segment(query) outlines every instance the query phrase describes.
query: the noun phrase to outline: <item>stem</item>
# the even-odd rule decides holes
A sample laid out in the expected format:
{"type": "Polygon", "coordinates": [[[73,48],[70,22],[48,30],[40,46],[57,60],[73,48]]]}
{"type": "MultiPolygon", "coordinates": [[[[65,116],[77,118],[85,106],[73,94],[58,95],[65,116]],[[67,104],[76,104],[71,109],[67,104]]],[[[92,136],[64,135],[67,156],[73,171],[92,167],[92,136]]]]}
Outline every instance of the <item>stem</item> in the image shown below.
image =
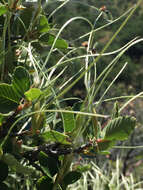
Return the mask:
{"type": "MultiPolygon", "coordinates": [[[[8,21],[8,17],[6,16],[3,29],[2,40],[2,52],[6,52],[5,51],[6,46],[5,48],[6,45],[5,43],[6,39],[6,34],[7,28],[8,24],[7,26],[8,21]]],[[[3,81],[4,77],[5,63],[5,53],[3,53],[4,55],[3,54],[2,59],[1,74],[1,81],[3,81]]]]}
{"type": "Polygon", "coordinates": [[[142,0],[138,1],[138,2],[134,8],[129,14],[128,16],[118,29],[109,41],[102,50],[99,56],[90,64],[86,70],[87,71],[83,71],[78,78],[74,80],[71,84],[58,95],[58,98],[62,96],[74,86],[85,74],[87,72],[93,67],[95,63],[99,61],[99,60],[102,56],[103,54],[108,48],[114,40],[119,33],[124,27],[127,23],[128,21],[131,17],[135,11],[139,6],[141,4],[142,0]]]}

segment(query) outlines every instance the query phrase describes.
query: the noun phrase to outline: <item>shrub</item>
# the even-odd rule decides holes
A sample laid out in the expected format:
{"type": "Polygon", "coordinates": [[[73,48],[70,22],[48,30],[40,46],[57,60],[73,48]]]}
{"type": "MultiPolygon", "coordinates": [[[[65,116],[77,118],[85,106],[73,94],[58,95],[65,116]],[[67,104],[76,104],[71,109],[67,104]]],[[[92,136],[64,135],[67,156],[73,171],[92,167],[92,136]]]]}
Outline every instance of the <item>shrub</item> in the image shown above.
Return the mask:
{"type": "MultiPolygon", "coordinates": [[[[110,115],[97,114],[103,99],[113,83],[124,69],[126,65],[126,63],[120,70],[105,90],[99,100],[95,102],[98,93],[106,79],[111,74],[119,59],[129,47],[143,39],[135,39],[119,50],[117,56],[97,76],[96,69],[96,65],[107,49],[139,5],[141,1],[131,9],[128,16],[117,31],[102,50],[100,54],[96,54],[92,48],[94,41],[93,35],[96,30],[94,24],[84,17],[74,17],[69,20],[59,29],[55,28],[54,23],[50,23],[50,16],[47,18],[40,0],[38,2],[12,1],[7,2],[3,0],[0,5],[0,24],[4,26],[1,30],[1,62],[0,69],[1,73],[0,96],[0,123],[1,127],[0,132],[0,150],[1,168],[5,168],[1,176],[0,187],[7,189],[39,189],[65,189],[71,184],[76,182],[82,176],[82,172],[86,170],[84,166],[71,169],[71,165],[76,155],[81,155],[84,157],[93,157],[99,154],[109,154],[108,149],[114,146],[117,141],[127,139],[134,129],[136,124],[136,118],[125,115],[120,115],[121,110],[128,105],[132,99],[124,104],[120,109],[117,103],[114,104],[114,108],[110,115]],[[88,35],[88,43],[87,48],[83,47],[70,47],[67,41],[60,36],[65,27],[75,20],[80,20],[87,23],[91,29],[88,35]],[[74,85],[82,79],[84,77],[85,93],[83,99],[70,96],[67,100],[64,97],[74,85]],[[74,72],[70,72],[69,68],[81,59],[79,70],[74,72]],[[76,101],[70,106],[66,106],[69,100],[76,101]],[[86,62],[83,64],[84,58],[86,62]]],[[[107,20],[110,25],[113,21],[108,16],[106,11],[97,7],[98,16],[96,22],[103,15],[107,20]]],[[[54,12],[66,4],[65,0],[54,12]]]]}

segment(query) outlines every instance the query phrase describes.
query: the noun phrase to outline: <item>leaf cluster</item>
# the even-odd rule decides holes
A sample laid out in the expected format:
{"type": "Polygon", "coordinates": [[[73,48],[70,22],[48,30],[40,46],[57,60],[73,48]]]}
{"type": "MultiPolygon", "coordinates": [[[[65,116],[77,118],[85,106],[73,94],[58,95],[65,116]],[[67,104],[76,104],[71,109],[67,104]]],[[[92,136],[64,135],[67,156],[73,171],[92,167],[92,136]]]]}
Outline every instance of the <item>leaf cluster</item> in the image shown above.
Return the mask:
{"type": "MultiPolygon", "coordinates": [[[[109,154],[109,149],[113,147],[117,141],[126,140],[134,130],[136,123],[136,118],[129,116],[121,116],[117,103],[110,115],[97,114],[95,108],[101,105],[102,99],[106,93],[100,99],[96,106],[94,102],[98,91],[101,87],[106,78],[110,73],[115,65],[118,58],[113,61],[110,66],[105,69],[96,79],[96,63],[113,40],[112,38],[99,56],[96,59],[90,51],[90,47],[87,47],[87,54],[83,55],[82,52],[77,50],[79,48],[70,47],[67,41],[60,36],[65,27],[73,20],[81,20],[87,22],[91,27],[91,31],[95,28],[86,18],[80,17],[73,18],[67,22],[59,29],[55,27],[54,23],[50,23],[43,9],[41,1],[31,2],[13,0],[8,2],[4,1],[0,4],[0,24],[5,26],[0,31],[1,48],[2,52],[0,58],[0,76],[1,80],[0,87],[0,167],[2,172],[0,174],[0,189],[11,189],[10,185],[12,181],[12,189],[15,189],[14,180],[19,176],[17,183],[22,182],[22,189],[26,189],[28,182],[34,190],[46,190],[47,188],[52,190],[61,189],[66,190],[70,184],[74,183],[81,178],[83,172],[90,168],[78,164],[76,168],[71,168],[71,164],[76,156],[89,157],[95,157],[101,154],[109,154]],[[77,100],[71,106],[67,106],[68,99],[64,100],[64,95],[84,76],[84,85],[86,90],[86,94],[84,99],[72,97],[68,100],[77,100]],[[74,62],[72,55],[70,55],[76,51],[85,58],[85,65],[80,68],[78,72],[72,73],[69,69],[74,62]],[[61,57],[50,66],[49,61],[51,57],[55,61],[55,52],[61,57]],[[108,119],[108,122],[103,125],[103,119],[108,119]],[[97,80],[103,76],[103,78],[98,84],[97,80]],[[90,69],[94,66],[95,73],[90,69]],[[71,76],[66,79],[68,72],[71,76]],[[91,59],[87,60],[89,54],[91,59]],[[87,128],[90,130],[85,134],[87,128]],[[57,71],[58,66],[62,67],[57,71]],[[56,85],[58,80],[60,85],[56,85]]],[[[92,44],[92,31],[88,44],[92,44]]],[[[101,9],[97,8],[98,16],[102,13],[101,9]]],[[[120,58],[126,49],[118,55],[120,58]]],[[[104,17],[107,13],[103,11],[104,17]]],[[[106,18],[108,22],[110,18],[106,18]]]]}

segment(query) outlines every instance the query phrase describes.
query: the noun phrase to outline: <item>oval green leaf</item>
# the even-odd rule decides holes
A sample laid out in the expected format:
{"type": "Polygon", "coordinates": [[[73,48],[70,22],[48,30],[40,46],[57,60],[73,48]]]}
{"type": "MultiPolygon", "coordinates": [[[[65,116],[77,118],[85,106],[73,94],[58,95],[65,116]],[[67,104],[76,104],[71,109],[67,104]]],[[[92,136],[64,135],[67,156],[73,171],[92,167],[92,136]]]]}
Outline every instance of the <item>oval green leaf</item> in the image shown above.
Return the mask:
{"type": "Polygon", "coordinates": [[[0,113],[4,114],[9,113],[9,112],[14,110],[18,106],[20,99],[19,95],[17,93],[14,89],[13,86],[8,84],[3,83],[1,84],[0,85],[0,113]]]}
{"type": "Polygon", "coordinates": [[[8,8],[4,5],[0,4],[0,16],[4,14],[8,11],[8,8]]]}
{"type": "MultiPolygon", "coordinates": [[[[69,133],[73,131],[74,130],[76,125],[75,122],[74,113],[62,113],[63,116],[64,130],[65,133],[69,133]]],[[[71,111],[72,111],[72,108],[70,107],[66,108],[71,111]]]]}
{"type": "Polygon", "coordinates": [[[47,18],[45,17],[47,16],[41,15],[39,21],[38,32],[40,33],[44,33],[49,31],[50,29],[50,28],[47,18]]]}
{"type": "Polygon", "coordinates": [[[27,100],[32,101],[37,100],[35,99],[39,98],[42,93],[42,91],[40,89],[36,88],[31,88],[31,89],[24,93],[24,95],[25,95],[27,100]]]}
{"type": "Polygon", "coordinates": [[[125,116],[127,117],[119,117],[112,120],[106,125],[108,126],[105,126],[104,131],[105,132],[104,139],[109,140],[126,140],[134,129],[136,124],[136,119],[133,117],[125,116]]]}
{"type": "Polygon", "coordinates": [[[19,96],[24,97],[24,93],[28,90],[29,90],[30,86],[30,76],[27,70],[23,67],[19,66],[20,67],[16,67],[16,70],[15,68],[12,82],[12,85],[14,89],[19,95],[19,96]]]}
{"type": "MultiPolygon", "coordinates": [[[[52,46],[53,43],[56,37],[57,36],[55,36],[51,34],[47,33],[45,34],[40,36],[39,40],[43,45],[47,45],[52,46]]],[[[68,48],[68,44],[67,43],[64,39],[58,38],[56,42],[54,47],[56,48],[63,49],[67,49],[68,48]]]]}
{"type": "Polygon", "coordinates": [[[45,132],[41,134],[41,137],[47,142],[51,141],[54,142],[58,142],[62,144],[71,144],[69,140],[68,142],[69,136],[63,134],[54,130],[50,130],[50,131],[45,132]]]}

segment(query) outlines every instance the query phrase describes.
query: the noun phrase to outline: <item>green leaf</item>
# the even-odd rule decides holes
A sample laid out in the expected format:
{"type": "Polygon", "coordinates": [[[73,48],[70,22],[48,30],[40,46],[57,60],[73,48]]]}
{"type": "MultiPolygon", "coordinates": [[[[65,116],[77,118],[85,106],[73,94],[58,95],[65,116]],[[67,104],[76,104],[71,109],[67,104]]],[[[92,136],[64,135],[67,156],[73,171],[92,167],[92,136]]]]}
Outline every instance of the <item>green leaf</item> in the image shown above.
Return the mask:
{"type": "MultiPolygon", "coordinates": [[[[74,114],[72,113],[65,113],[61,114],[63,115],[64,131],[65,133],[69,133],[73,131],[75,127],[75,123],[74,114]]],[[[72,108],[70,107],[66,108],[71,111],[72,111],[72,108]]]]}
{"type": "MultiPolygon", "coordinates": [[[[54,35],[47,33],[45,34],[40,36],[39,41],[44,44],[47,45],[52,46],[53,43],[56,37],[54,35]]],[[[54,47],[56,48],[63,49],[67,49],[68,48],[68,44],[67,43],[64,39],[58,38],[56,42],[54,47]]]]}
{"type": "MultiPolygon", "coordinates": [[[[76,166],[76,170],[80,172],[81,173],[86,172],[90,170],[91,170],[92,167],[91,164],[87,164],[85,165],[80,165],[76,166]]],[[[74,167],[74,166],[73,165],[73,167],[74,167]]]]}
{"type": "Polygon", "coordinates": [[[136,122],[136,119],[133,117],[125,116],[127,117],[119,117],[114,119],[110,121],[104,129],[105,135],[104,134],[104,139],[109,140],[126,140],[133,130],[134,130],[136,122]]]}
{"type": "Polygon", "coordinates": [[[13,27],[14,35],[17,35],[17,30],[19,33],[19,35],[23,35],[21,36],[25,35],[31,24],[33,20],[33,15],[35,14],[35,10],[36,11],[34,6],[30,6],[23,9],[24,10],[19,11],[19,16],[17,17],[16,18],[15,22],[13,22],[13,27]],[[16,27],[16,31],[15,29],[16,27]]]}
{"type": "Polygon", "coordinates": [[[20,101],[21,98],[24,97],[24,92],[28,90],[30,87],[30,78],[29,74],[25,68],[20,66],[18,67],[16,67],[14,73],[12,83],[11,85],[4,83],[0,84],[0,113],[4,114],[14,110],[18,105],[20,101]]]}
{"type": "Polygon", "coordinates": [[[0,85],[0,113],[3,113],[4,114],[9,112],[15,109],[16,109],[17,105],[18,106],[20,99],[19,95],[16,93],[12,85],[7,84],[3,83],[1,84],[0,85]]]}
{"type": "Polygon", "coordinates": [[[26,96],[27,100],[32,101],[37,100],[35,99],[39,98],[42,93],[42,91],[40,89],[36,88],[32,88],[23,94],[26,96]]]}
{"type": "Polygon", "coordinates": [[[36,184],[37,190],[49,190],[47,189],[52,190],[53,188],[53,182],[51,178],[47,176],[41,176],[43,177],[39,178],[36,184]]]}
{"type": "Polygon", "coordinates": [[[4,116],[2,115],[0,115],[0,126],[1,126],[4,120],[4,116]]]}
{"type": "Polygon", "coordinates": [[[12,86],[13,86],[15,91],[20,95],[18,96],[24,97],[24,93],[28,90],[29,90],[30,86],[30,76],[27,70],[23,67],[19,66],[20,67],[16,67],[16,69],[15,69],[13,78],[12,82],[12,86]]]}
{"type": "Polygon", "coordinates": [[[8,11],[8,8],[4,5],[0,4],[0,16],[4,14],[8,11]]]}
{"type": "Polygon", "coordinates": [[[66,186],[70,184],[73,184],[74,183],[81,178],[82,174],[80,172],[76,171],[72,171],[70,172],[64,177],[63,181],[66,186]]]}
{"type": "Polygon", "coordinates": [[[5,162],[1,161],[0,162],[0,183],[6,179],[8,175],[8,166],[5,162]]]}
{"type": "Polygon", "coordinates": [[[103,155],[110,155],[111,154],[110,151],[100,151],[100,154],[103,155]]]}
{"type": "Polygon", "coordinates": [[[47,19],[46,16],[42,15],[41,14],[39,22],[38,31],[41,33],[48,32],[50,29],[50,27],[47,19]]]}
{"type": "Polygon", "coordinates": [[[43,139],[47,142],[49,141],[58,142],[62,144],[72,144],[68,141],[69,137],[68,136],[58,132],[54,130],[50,130],[50,131],[42,133],[41,135],[43,139]]]}
{"type": "Polygon", "coordinates": [[[42,168],[46,174],[50,177],[55,175],[58,171],[59,166],[59,162],[58,158],[54,157],[51,157],[46,154],[45,153],[41,151],[38,156],[39,161],[42,168]]]}
{"type": "Polygon", "coordinates": [[[23,165],[18,162],[18,160],[12,155],[7,153],[2,156],[2,161],[6,163],[9,167],[10,168],[16,172],[18,173],[30,175],[33,175],[35,171],[32,167],[28,167],[23,165]]]}
{"type": "Polygon", "coordinates": [[[115,143],[115,141],[102,139],[98,139],[97,141],[97,145],[95,149],[95,151],[97,151],[98,152],[107,150],[112,147],[115,143]]]}

